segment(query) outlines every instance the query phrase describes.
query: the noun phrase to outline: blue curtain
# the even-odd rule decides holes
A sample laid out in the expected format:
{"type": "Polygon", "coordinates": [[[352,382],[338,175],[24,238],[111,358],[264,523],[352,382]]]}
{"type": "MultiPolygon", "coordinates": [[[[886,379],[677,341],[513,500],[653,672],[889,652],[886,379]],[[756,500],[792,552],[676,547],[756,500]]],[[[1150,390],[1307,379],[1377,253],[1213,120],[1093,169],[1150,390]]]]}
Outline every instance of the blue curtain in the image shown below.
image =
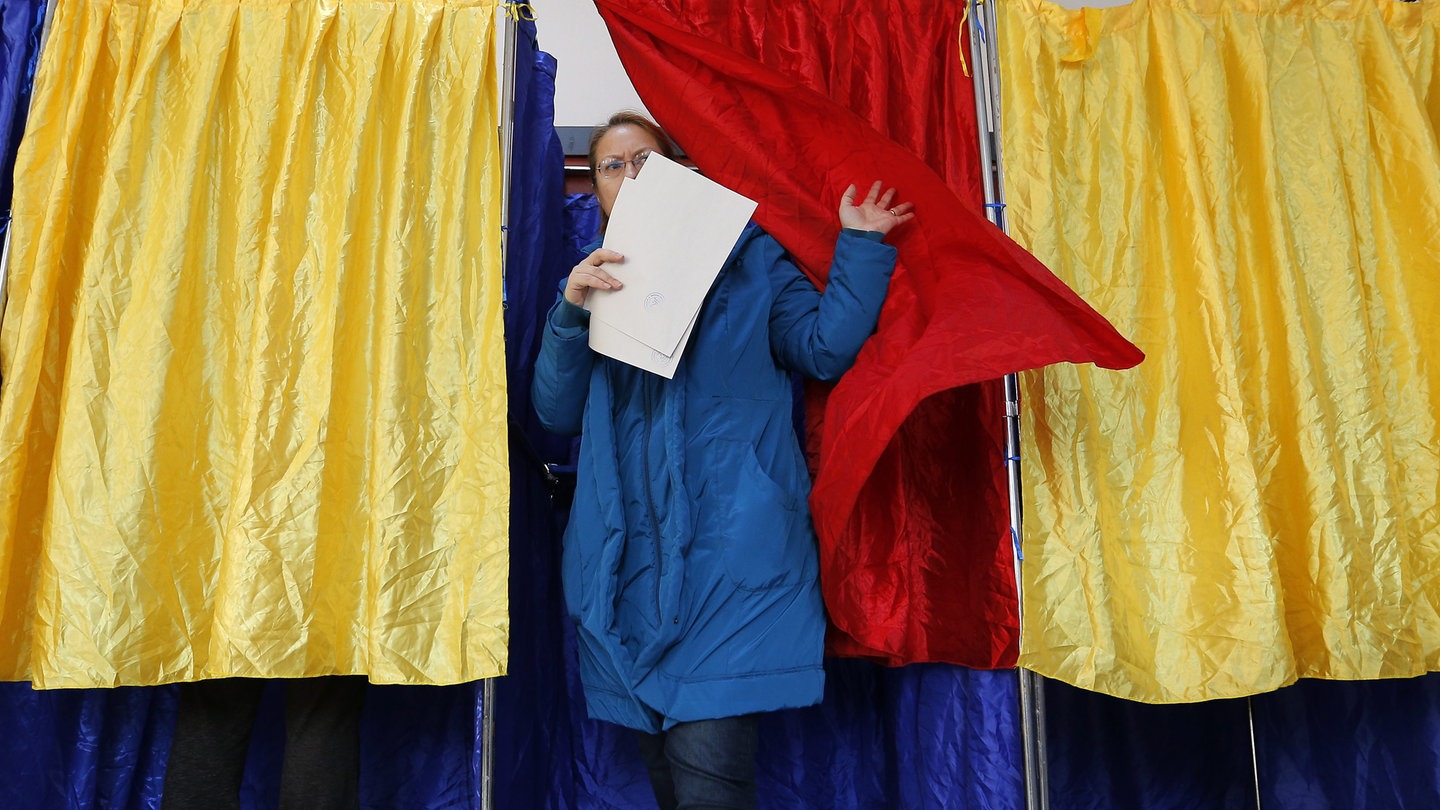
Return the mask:
{"type": "Polygon", "coordinates": [[[573,782],[576,722],[568,697],[567,668],[559,662],[565,622],[559,580],[559,535],[552,498],[564,498],[553,475],[543,465],[548,462],[568,460],[570,442],[542,431],[530,405],[530,385],[541,334],[539,327],[555,294],[556,286],[572,266],[561,236],[564,225],[563,150],[553,128],[555,60],[537,48],[533,23],[522,23],[517,48],[511,200],[506,253],[506,339],[511,441],[511,556],[510,597],[512,634],[508,676],[495,682],[496,744],[494,750],[496,807],[539,808],[574,806],[560,789],[573,782]]]}
{"type": "Polygon", "coordinates": [[[1106,809],[1184,810],[1242,810],[1256,807],[1256,774],[1258,770],[1260,806],[1290,810],[1392,810],[1440,807],[1440,676],[1440,672],[1417,678],[1361,682],[1307,680],[1276,692],[1244,699],[1158,706],[1133,703],[1051,682],[1046,683],[1051,800],[1055,810],[1106,809]],[[1252,718],[1255,744],[1252,759],[1251,738],[1252,718]]]}
{"type": "Polygon", "coordinates": [[[0,237],[7,230],[10,218],[9,211],[13,188],[12,179],[15,155],[24,128],[46,7],[46,0],[0,0],[0,237]]]}
{"type": "Polygon", "coordinates": [[[22,810],[54,810],[58,808],[118,808],[159,806],[146,800],[158,796],[175,715],[174,689],[133,688],[47,692],[34,692],[25,683],[4,683],[0,685],[0,807],[22,810]]]}
{"type": "Polygon", "coordinates": [[[1440,673],[1416,678],[1367,682],[1305,681],[1287,689],[1253,698],[1263,806],[1321,810],[1387,810],[1391,808],[1440,808],[1440,673]]]}

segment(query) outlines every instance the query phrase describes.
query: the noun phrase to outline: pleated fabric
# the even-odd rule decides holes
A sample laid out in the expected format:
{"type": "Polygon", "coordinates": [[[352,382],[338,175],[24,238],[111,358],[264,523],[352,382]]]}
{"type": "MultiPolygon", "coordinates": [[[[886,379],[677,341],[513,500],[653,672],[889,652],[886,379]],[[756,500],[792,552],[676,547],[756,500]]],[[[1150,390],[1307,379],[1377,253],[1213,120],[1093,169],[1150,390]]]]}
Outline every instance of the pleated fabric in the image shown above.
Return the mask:
{"type": "Polygon", "coordinates": [[[0,0],[0,236],[8,229],[14,155],[24,128],[33,82],[33,70],[47,5],[44,0],[0,0]]]}
{"type": "Polygon", "coordinates": [[[832,629],[826,641],[831,652],[889,663],[945,662],[985,668],[1014,665],[1018,635],[1013,554],[1004,481],[1003,396],[991,382],[1009,372],[1056,362],[1093,362],[1113,369],[1133,366],[1143,356],[1097,312],[979,214],[973,90],[959,51],[964,6],[842,0],[774,3],[596,1],[621,58],[647,107],[708,176],[759,201],[755,218],[822,285],[838,228],[835,211],[847,185],[883,180],[916,205],[917,219],[889,236],[900,256],[877,331],[834,391],[808,390],[807,429],[816,463],[810,506],[820,544],[821,582],[832,629]]]}
{"type": "Polygon", "coordinates": [[[1247,698],[1169,705],[1144,704],[1080,690],[1054,680],[1045,682],[1050,790],[1053,806],[1102,810],[1252,810],[1258,806],[1311,810],[1389,810],[1440,806],[1440,673],[1415,678],[1352,682],[1307,679],[1275,692],[1247,698]]]}
{"type": "Polygon", "coordinates": [[[1014,235],[1134,337],[1149,358],[1136,374],[1059,366],[1025,376],[1026,623],[1021,665],[1085,688],[1143,701],[1191,701],[1263,692],[1302,678],[1366,679],[1417,675],[1440,666],[1440,426],[1440,369],[1433,361],[1440,331],[1440,6],[1383,1],[1143,0],[1110,11],[1067,11],[1038,0],[1015,0],[999,6],[1007,184],[1014,235]]]}
{"type": "MultiPolygon", "coordinates": [[[[583,705],[573,707],[566,696],[566,669],[559,656],[564,627],[570,626],[560,582],[560,540],[555,477],[544,465],[568,463],[572,439],[544,432],[530,403],[531,383],[549,308],[554,304],[558,286],[576,263],[565,243],[564,151],[554,125],[556,59],[538,48],[535,22],[521,20],[515,25],[513,133],[506,253],[506,347],[511,449],[511,544],[510,607],[512,626],[508,660],[509,676],[494,683],[494,808],[559,808],[573,806],[576,732],[571,723],[572,710],[583,714],[583,705]]],[[[593,221],[584,241],[591,242],[595,230],[593,221]]]]}
{"type": "MultiPolygon", "coordinates": [[[[880,670],[863,661],[832,661],[827,704],[769,719],[764,738],[762,808],[1009,808],[1021,806],[1013,674],[936,665],[880,670]]],[[[1440,692],[1436,675],[1368,683],[1307,682],[1252,700],[1264,807],[1353,807],[1369,809],[1440,806],[1440,692]]],[[[1186,706],[1145,706],[1052,683],[1047,683],[1051,795],[1076,808],[1248,808],[1254,806],[1246,700],[1186,706]]],[[[35,692],[25,684],[0,684],[0,802],[8,810],[154,808],[158,803],[176,702],[173,687],[35,692]]],[[[516,634],[540,649],[532,664],[517,642],[497,700],[496,793],[497,807],[633,808],[648,800],[649,787],[630,738],[584,718],[579,684],[555,692],[553,680],[565,681],[567,660],[558,653],[562,610],[552,601],[553,620],[526,620],[514,605],[516,634]]],[[[362,805],[369,807],[478,807],[480,740],[475,686],[370,688],[363,722],[362,805]]],[[[253,739],[242,807],[274,807],[279,784],[280,694],[269,694],[253,739]]],[[[558,537],[528,507],[511,525],[528,563],[514,569],[513,593],[556,593],[529,557],[543,557],[558,537]]],[[[599,216],[588,194],[567,204],[566,240],[576,251],[592,239],[599,216]]],[[[511,266],[528,266],[517,230],[549,227],[515,215],[527,181],[519,171],[512,180],[511,266]]],[[[509,318],[519,332],[520,282],[511,273],[509,318]]],[[[517,134],[545,129],[528,126],[517,102],[517,134]]],[[[511,334],[512,345],[533,343],[533,335],[511,334]]],[[[553,295],[554,283],[536,281],[534,288],[553,295]]]]}
{"type": "Polygon", "coordinates": [[[508,479],[499,250],[500,176],[493,0],[371,2],[296,0],[77,0],[58,7],[38,75],[32,116],[18,157],[9,305],[0,336],[0,589],[0,678],[31,679],[41,688],[147,684],[219,676],[291,677],[354,672],[384,683],[451,683],[502,673],[505,667],[508,479]]]}

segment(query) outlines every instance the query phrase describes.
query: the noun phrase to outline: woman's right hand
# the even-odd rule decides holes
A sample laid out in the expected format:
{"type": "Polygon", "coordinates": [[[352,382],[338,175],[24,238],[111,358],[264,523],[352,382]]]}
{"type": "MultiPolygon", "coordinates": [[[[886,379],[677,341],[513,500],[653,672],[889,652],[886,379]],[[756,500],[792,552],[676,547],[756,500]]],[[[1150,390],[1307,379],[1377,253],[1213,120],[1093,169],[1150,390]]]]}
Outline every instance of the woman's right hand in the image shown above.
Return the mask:
{"type": "Polygon", "coordinates": [[[605,263],[618,263],[624,260],[623,255],[613,250],[599,248],[591,253],[579,264],[574,267],[566,282],[564,293],[564,299],[577,306],[583,306],[589,288],[608,290],[618,290],[623,286],[621,282],[599,266],[605,263]]]}

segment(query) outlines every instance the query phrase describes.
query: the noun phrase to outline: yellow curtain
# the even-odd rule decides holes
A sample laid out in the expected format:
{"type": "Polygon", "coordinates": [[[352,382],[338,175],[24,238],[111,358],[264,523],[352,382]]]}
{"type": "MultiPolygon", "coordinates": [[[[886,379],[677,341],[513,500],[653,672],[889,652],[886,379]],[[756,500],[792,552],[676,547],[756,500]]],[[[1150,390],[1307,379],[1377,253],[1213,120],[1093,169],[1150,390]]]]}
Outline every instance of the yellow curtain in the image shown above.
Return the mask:
{"type": "Polygon", "coordinates": [[[0,679],[32,679],[39,688],[152,684],[205,677],[362,673],[379,683],[452,683],[502,673],[505,663],[508,493],[499,249],[500,174],[493,0],[69,0],[58,4],[18,162],[9,301],[0,338],[0,679]]]}
{"type": "Polygon", "coordinates": [[[1363,679],[1417,675],[1440,664],[1440,429],[1440,44],[1440,4],[1368,0],[1141,0],[1111,11],[1069,11],[1038,0],[1007,0],[999,5],[1007,193],[1015,234],[1148,353],[1146,362],[1129,373],[1060,365],[1023,378],[1026,539],[1023,666],[1085,688],[1143,701],[1180,702],[1258,693],[1304,677],[1363,679]]]}

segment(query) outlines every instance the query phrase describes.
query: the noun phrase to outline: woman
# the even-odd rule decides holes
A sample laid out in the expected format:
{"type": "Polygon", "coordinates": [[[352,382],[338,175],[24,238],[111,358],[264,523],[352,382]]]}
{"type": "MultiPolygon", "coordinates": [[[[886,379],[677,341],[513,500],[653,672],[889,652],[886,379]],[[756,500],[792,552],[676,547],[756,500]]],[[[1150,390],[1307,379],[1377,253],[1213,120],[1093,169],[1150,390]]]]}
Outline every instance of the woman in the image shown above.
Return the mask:
{"type": "MultiPolygon", "coordinates": [[[[885,233],[914,217],[909,203],[890,206],[895,193],[876,183],[858,206],[853,184],[844,194],[838,214],[842,228],[824,296],[793,266],[777,243],[753,224],[745,229],[700,309],[687,350],[670,381],[592,352],[587,343],[588,314],[582,307],[589,289],[614,290],[623,287],[624,256],[597,248],[571,272],[547,320],[532,395],[542,423],[552,432],[583,435],[574,501],[564,544],[562,573],[568,609],[578,628],[581,675],[590,716],[640,730],[641,748],[661,807],[753,807],[757,712],[816,704],[822,698],[824,614],[817,579],[817,548],[806,505],[810,482],[792,422],[791,370],[828,381],[845,373],[875,326],[894,265],[895,249],[882,243],[885,233]]],[[[673,157],[673,147],[658,126],[637,114],[619,113],[592,134],[589,158],[594,188],[606,221],[623,180],[636,174],[651,152],[673,157]]]]}

